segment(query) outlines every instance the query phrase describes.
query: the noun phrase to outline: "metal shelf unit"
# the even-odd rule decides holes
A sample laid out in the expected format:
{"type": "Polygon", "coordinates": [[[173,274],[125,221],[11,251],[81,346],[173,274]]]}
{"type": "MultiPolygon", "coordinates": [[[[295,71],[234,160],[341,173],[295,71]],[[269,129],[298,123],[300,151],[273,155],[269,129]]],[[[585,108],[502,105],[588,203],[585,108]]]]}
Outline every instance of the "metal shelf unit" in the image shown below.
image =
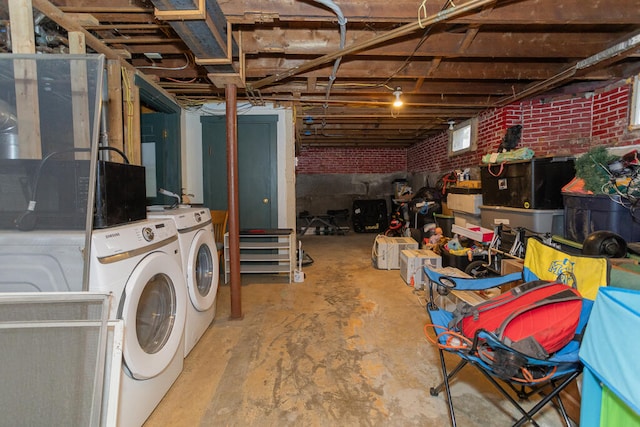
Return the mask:
{"type": "MultiPolygon", "coordinates": [[[[271,230],[240,230],[240,272],[248,274],[281,274],[286,273],[291,284],[295,262],[295,246],[293,229],[275,229],[271,230]]],[[[226,232],[224,238],[224,261],[225,283],[229,283],[230,269],[229,236],[226,232]]]]}

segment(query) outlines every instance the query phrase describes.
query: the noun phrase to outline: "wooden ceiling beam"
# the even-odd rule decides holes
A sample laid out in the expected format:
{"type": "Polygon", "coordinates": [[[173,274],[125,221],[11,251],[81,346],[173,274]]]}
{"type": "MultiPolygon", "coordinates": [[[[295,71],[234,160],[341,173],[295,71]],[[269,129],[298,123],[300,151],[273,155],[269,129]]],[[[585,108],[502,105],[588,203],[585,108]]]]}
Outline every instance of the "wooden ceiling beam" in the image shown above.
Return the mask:
{"type": "MultiPolygon", "coordinates": [[[[550,77],[557,73],[568,62],[548,63],[529,61],[519,61],[515,59],[512,61],[443,61],[429,77],[436,79],[477,80],[512,80],[516,75],[521,80],[542,80],[550,77]]],[[[383,61],[351,60],[342,62],[337,75],[337,82],[341,79],[366,78],[384,80],[395,73],[403,62],[389,60],[383,61]]],[[[266,75],[276,75],[284,70],[302,66],[305,60],[296,60],[261,58],[261,59],[247,59],[247,78],[259,78],[266,75]]],[[[412,61],[396,75],[397,77],[415,79],[427,76],[427,72],[432,65],[433,61],[412,61]]],[[[319,83],[328,78],[332,68],[330,63],[325,66],[311,71],[299,73],[303,77],[317,76],[319,83]]]]}
{"type": "Polygon", "coordinates": [[[155,44],[176,43],[180,43],[183,41],[179,38],[169,38],[157,36],[152,37],[124,37],[104,38],[100,40],[106,44],[121,44],[128,45],[132,44],[143,45],[155,44]]]}
{"type": "Polygon", "coordinates": [[[118,23],[114,24],[107,24],[85,25],[82,27],[89,31],[116,30],[120,32],[125,32],[141,30],[147,31],[158,30],[165,30],[170,28],[170,25],[160,24],[151,24],[143,23],[127,24],[118,23]]]}
{"type": "MultiPolygon", "coordinates": [[[[596,2],[586,2],[582,0],[562,0],[562,7],[558,7],[558,0],[536,0],[525,2],[499,2],[493,9],[470,13],[455,19],[452,23],[470,23],[483,25],[504,22],[523,24],[541,23],[559,25],[584,24],[598,24],[604,23],[637,25],[638,4],[633,2],[621,2],[617,0],[600,0],[596,2]]],[[[335,15],[328,9],[324,9],[309,3],[296,1],[278,2],[266,2],[262,0],[218,0],[219,5],[229,20],[236,22],[252,22],[248,18],[252,13],[256,16],[272,16],[283,22],[292,21],[335,21],[335,15]]],[[[340,3],[340,7],[350,23],[361,22],[382,24],[392,22],[405,24],[414,21],[418,11],[419,2],[412,0],[398,0],[390,4],[387,0],[359,0],[340,3]]],[[[440,8],[440,3],[427,2],[426,6],[430,15],[436,14],[440,8]]]]}
{"type": "Polygon", "coordinates": [[[296,67],[290,68],[274,75],[272,75],[252,84],[252,89],[259,89],[295,75],[300,74],[337,59],[379,45],[385,42],[411,34],[420,29],[441,22],[445,22],[456,17],[491,4],[495,3],[496,0],[471,0],[461,5],[445,10],[432,17],[426,17],[423,21],[408,24],[380,35],[354,45],[306,62],[296,67]]]}
{"type": "MultiPolygon", "coordinates": [[[[412,55],[417,58],[438,56],[443,57],[495,57],[499,58],[519,56],[536,58],[547,57],[586,57],[600,50],[610,43],[612,37],[625,34],[626,28],[618,28],[609,32],[586,32],[579,29],[574,32],[565,26],[562,30],[562,39],[557,39],[554,33],[550,31],[536,32],[524,31],[513,26],[502,31],[477,33],[453,33],[441,32],[431,33],[428,39],[414,52],[419,36],[405,38],[355,53],[354,56],[405,57],[412,55]]],[[[272,55],[276,53],[290,55],[329,54],[339,47],[339,33],[333,29],[311,31],[302,28],[288,29],[283,28],[267,29],[257,29],[243,33],[243,47],[247,54],[260,55],[272,55]]],[[[346,46],[354,44],[366,37],[371,37],[371,31],[348,31],[346,46]]]]}

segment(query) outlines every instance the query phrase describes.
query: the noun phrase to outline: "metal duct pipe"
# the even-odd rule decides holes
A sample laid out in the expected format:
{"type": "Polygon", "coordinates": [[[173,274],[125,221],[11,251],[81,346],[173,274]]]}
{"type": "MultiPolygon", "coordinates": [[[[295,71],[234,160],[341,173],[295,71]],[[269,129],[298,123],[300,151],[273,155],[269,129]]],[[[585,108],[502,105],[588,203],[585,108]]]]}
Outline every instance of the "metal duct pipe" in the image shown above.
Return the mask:
{"type": "MultiPolygon", "coordinates": [[[[346,26],[347,20],[344,16],[339,6],[330,0],[315,0],[316,2],[321,4],[329,8],[337,15],[338,19],[338,23],[340,27],[340,44],[339,48],[341,51],[344,47],[346,40],[346,26]]],[[[333,69],[331,74],[329,78],[329,83],[326,90],[326,96],[325,96],[328,101],[333,83],[335,80],[338,69],[341,62],[342,55],[335,60],[333,69]]],[[[328,108],[328,105],[325,105],[324,109],[328,108]]]]}
{"type": "Polygon", "coordinates": [[[0,100],[0,159],[15,159],[19,158],[18,122],[17,117],[9,104],[2,100],[0,100]]]}

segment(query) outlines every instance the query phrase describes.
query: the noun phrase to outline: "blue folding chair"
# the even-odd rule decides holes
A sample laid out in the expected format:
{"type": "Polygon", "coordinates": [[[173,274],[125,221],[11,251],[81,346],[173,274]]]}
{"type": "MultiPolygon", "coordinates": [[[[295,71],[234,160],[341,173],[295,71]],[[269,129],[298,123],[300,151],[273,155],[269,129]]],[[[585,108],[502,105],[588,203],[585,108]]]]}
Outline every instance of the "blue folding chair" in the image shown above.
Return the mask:
{"type": "Polygon", "coordinates": [[[550,402],[554,402],[567,426],[572,425],[559,393],[579,376],[583,367],[578,356],[580,343],[598,288],[609,283],[610,266],[607,257],[591,257],[569,254],[541,242],[534,237],[527,240],[523,271],[503,276],[474,279],[455,276],[440,269],[432,269],[427,266],[423,268],[429,281],[427,310],[432,323],[425,325],[425,334],[438,346],[443,382],[429,391],[433,397],[445,389],[452,426],[457,426],[450,387],[453,377],[461,378],[460,372],[467,364],[476,367],[518,411],[521,416],[513,425],[518,427],[528,421],[538,426],[533,417],[550,402]],[[454,291],[483,291],[516,281],[527,281],[540,280],[561,282],[577,288],[583,298],[580,320],[572,341],[546,359],[540,359],[520,352],[506,345],[494,334],[480,329],[473,337],[465,337],[450,326],[454,312],[438,306],[442,296],[454,291]],[[542,398],[528,411],[513,397],[510,391],[516,394],[518,399],[525,400],[539,394],[542,398]],[[460,357],[458,363],[450,372],[445,362],[444,351],[460,357]],[[436,338],[431,338],[430,327],[435,332],[436,338]]]}

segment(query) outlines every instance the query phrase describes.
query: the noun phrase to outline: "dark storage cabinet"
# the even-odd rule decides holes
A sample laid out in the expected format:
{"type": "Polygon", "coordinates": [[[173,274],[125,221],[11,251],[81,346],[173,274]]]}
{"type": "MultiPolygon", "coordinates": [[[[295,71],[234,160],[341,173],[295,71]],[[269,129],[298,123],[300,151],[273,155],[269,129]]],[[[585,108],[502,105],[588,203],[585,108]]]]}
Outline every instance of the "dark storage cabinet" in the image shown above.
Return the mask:
{"type": "Polygon", "coordinates": [[[604,230],[613,232],[621,236],[628,242],[636,242],[640,241],[640,218],[634,219],[629,208],[622,205],[620,195],[591,195],[564,193],[564,198],[565,226],[564,230],[565,238],[580,243],[592,232],[604,230]]]}
{"type": "Polygon", "coordinates": [[[561,189],[575,176],[574,159],[565,157],[546,157],[544,158],[534,158],[530,160],[513,162],[503,164],[483,165],[481,169],[481,177],[483,204],[490,206],[502,206],[529,209],[558,209],[563,207],[563,200],[561,189]]]}
{"type": "Polygon", "coordinates": [[[353,203],[353,210],[352,214],[353,226],[355,232],[363,233],[368,232],[382,232],[388,227],[387,205],[385,199],[375,199],[373,200],[355,200],[353,203]]]}

